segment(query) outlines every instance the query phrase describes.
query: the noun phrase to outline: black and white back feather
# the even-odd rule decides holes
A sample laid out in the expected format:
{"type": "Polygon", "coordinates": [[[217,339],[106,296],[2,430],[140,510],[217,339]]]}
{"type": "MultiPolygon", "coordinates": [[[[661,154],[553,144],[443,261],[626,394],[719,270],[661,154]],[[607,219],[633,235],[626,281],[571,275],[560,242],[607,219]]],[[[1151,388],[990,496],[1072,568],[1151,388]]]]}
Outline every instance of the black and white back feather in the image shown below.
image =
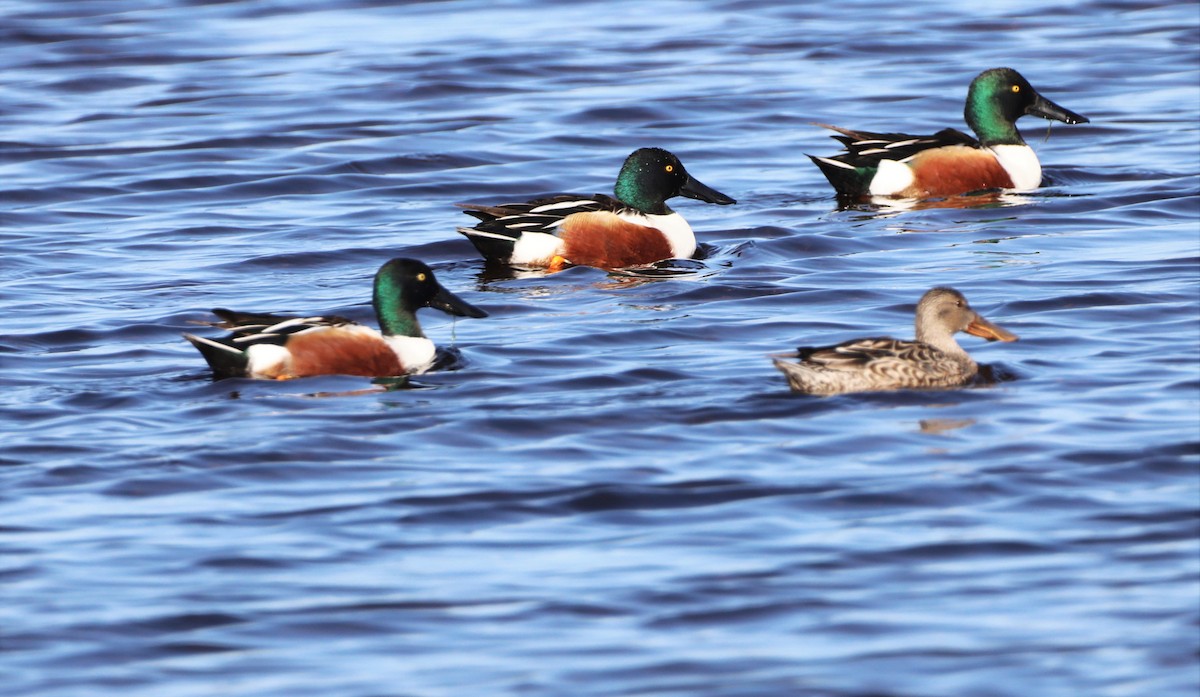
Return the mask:
{"type": "Polygon", "coordinates": [[[855,167],[877,167],[882,160],[904,161],[925,150],[948,146],[959,145],[974,148],[982,147],[980,142],[971,136],[953,128],[946,128],[934,134],[920,136],[901,133],[877,133],[851,130],[825,124],[816,124],[841,134],[830,137],[843,144],[845,151],[821,160],[834,160],[855,167]]]}
{"type": "Polygon", "coordinates": [[[317,328],[352,325],[357,323],[347,318],[335,315],[315,316],[291,316],[266,313],[251,313],[234,311],[222,308],[215,308],[210,311],[222,321],[206,323],[209,325],[230,330],[230,335],[216,341],[244,349],[252,344],[267,343],[284,345],[290,335],[317,328]]]}
{"type": "Polygon", "coordinates": [[[528,202],[493,205],[458,204],[465,212],[481,221],[471,229],[461,228],[460,231],[469,234],[469,230],[496,233],[514,238],[526,232],[536,232],[555,234],[557,227],[563,219],[575,213],[594,212],[618,212],[628,208],[616,198],[601,194],[586,196],[570,194],[561,194],[528,202]]]}

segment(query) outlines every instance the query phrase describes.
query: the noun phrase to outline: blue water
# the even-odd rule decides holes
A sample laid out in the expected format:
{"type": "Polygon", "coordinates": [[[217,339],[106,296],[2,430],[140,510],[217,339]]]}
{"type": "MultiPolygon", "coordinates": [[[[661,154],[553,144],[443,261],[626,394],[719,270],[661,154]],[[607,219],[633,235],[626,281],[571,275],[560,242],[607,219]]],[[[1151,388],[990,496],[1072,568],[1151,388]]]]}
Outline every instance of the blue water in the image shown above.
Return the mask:
{"type": "Polygon", "coordinates": [[[1200,13],[1194,2],[773,3],[760,0],[604,2],[168,2],[0,1],[0,415],[0,681],[7,696],[522,695],[1194,696],[1200,688],[1200,13]],[[699,180],[738,199],[738,206],[676,205],[698,232],[703,257],[686,275],[650,281],[584,268],[511,279],[489,273],[454,227],[471,221],[452,206],[559,192],[608,192],[626,154],[646,144],[671,148],[699,180]],[[1048,185],[1024,196],[904,210],[866,205],[843,210],[804,153],[831,154],[837,146],[814,122],[919,133],[959,127],[967,82],[981,69],[1014,66],[1049,98],[1092,119],[1086,126],[1020,122],[1044,165],[1048,185]],[[370,321],[370,275],[390,256],[422,258],[445,285],[492,316],[463,322],[427,310],[424,330],[452,354],[451,367],[390,390],[363,378],[212,382],[201,357],[180,337],[213,306],[276,312],[336,312],[370,321]],[[962,343],[999,381],[971,389],[815,398],[791,394],[767,354],[876,333],[910,337],[914,302],[932,285],[957,286],[984,315],[1021,336],[1017,344],[962,343]]]}

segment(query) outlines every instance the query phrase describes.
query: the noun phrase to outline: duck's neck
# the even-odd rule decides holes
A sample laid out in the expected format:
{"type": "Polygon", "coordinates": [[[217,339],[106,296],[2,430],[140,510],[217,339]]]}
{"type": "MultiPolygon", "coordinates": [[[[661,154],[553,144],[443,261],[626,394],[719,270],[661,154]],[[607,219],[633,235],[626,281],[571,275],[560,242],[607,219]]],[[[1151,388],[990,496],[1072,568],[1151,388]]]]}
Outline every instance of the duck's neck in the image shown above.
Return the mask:
{"type": "Polygon", "coordinates": [[[953,334],[939,328],[931,330],[926,328],[919,323],[916,328],[916,340],[936,348],[949,355],[970,360],[968,355],[955,340],[953,334]]]}
{"type": "Polygon", "coordinates": [[[376,283],[374,292],[373,303],[380,328],[383,334],[389,336],[423,337],[422,331],[414,311],[407,306],[400,291],[388,279],[382,279],[376,283]]]}
{"type": "Polygon", "coordinates": [[[637,179],[632,172],[623,171],[614,188],[614,192],[617,199],[626,205],[646,214],[657,215],[667,215],[673,212],[662,199],[647,194],[645,187],[639,186],[637,179]]]}
{"type": "Polygon", "coordinates": [[[984,146],[989,147],[996,145],[1026,145],[1013,120],[1006,117],[996,100],[986,90],[972,90],[968,96],[964,116],[968,124],[984,146]]]}

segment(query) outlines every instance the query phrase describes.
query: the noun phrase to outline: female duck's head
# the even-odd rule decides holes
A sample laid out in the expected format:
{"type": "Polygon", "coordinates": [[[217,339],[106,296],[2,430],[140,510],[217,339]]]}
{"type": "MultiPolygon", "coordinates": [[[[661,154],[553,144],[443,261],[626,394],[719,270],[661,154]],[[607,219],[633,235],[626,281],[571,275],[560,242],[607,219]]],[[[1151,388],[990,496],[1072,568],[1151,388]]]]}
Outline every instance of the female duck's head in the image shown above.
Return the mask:
{"type": "Polygon", "coordinates": [[[953,339],[953,334],[962,331],[992,341],[998,340],[1008,342],[1018,340],[1017,336],[985,319],[973,310],[962,293],[952,288],[938,287],[926,292],[918,303],[915,320],[916,340],[945,349],[958,348],[953,339]]]}

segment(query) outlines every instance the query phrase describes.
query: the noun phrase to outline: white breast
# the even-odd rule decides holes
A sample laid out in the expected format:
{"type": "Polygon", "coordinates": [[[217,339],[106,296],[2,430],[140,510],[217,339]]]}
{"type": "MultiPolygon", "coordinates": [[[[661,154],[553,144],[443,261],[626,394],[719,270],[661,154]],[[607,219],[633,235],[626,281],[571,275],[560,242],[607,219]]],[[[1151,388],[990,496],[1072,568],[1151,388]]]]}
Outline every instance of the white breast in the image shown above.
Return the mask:
{"type": "Polygon", "coordinates": [[[1039,161],[1031,147],[1027,145],[1014,145],[1010,144],[991,146],[991,151],[1008,174],[1013,183],[1013,190],[1031,190],[1040,186],[1042,178],[1042,171],[1039,161]]]}
{"type": "Polygon", "coordinates": [[[390,348],[395,352],[404,368],[409,374],[422,373],[431,367],[436,355],[436,348],[433,342],[427,338],[423,337],[392,336],[384,338],[390,348]]]}

